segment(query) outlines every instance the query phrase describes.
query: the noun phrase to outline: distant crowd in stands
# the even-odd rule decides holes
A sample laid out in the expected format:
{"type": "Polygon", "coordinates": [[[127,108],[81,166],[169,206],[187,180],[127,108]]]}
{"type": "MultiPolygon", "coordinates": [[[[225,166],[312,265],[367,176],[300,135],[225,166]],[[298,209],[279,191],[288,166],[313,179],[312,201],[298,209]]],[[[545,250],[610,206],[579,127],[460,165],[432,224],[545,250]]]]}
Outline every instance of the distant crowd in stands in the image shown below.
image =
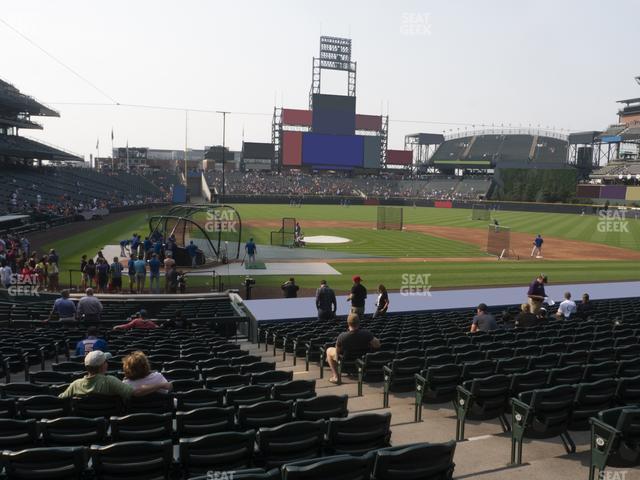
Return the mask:
{"type": "MultiPolygon", "coordinates": [[[[9,171],[4,188],[6,195],[5,205],[0,204],[0,213],[17,213],[38,214],[69,217],[81,214],[85,212],[169,201],[171,197],[171,187],[174,177],[163,174],[157,174],[149,170],[143,170],[139,173],[126,174],[120,171],[117,175],[127,175],[134,184],[137,177],[141,176],[155,185],[159,191],[152,194],[132,193],[127,185],[122,185],[120,190],[115,189],[96,195],[95,188],[90,179],[76,179],[73,185],[55,195],[44,193],[41,187],[56,181],[61,174],[55,167],[28,168],[24,171],[33,173],[32,178],[39,180],[38,176],[42,177],[43,184],[33,183],[25,185],[24,180],[20,183],[9,171]]],[[[115,173],[107,171],[95,175],[109,177],[115,177],[115,173]]]]}
{"type": "Polygon", "coordinates": [[[26,236],[19,237],[12,235],[0,236],[0,282],[2,287],[7,288],[18,285],[29,285],[32,291],[40,290],[57,291],[59,287],[59,276],[60,272],[59,261],[59,256],[53,248],[46,254],[40,254],[36,251],[32,251],[30,242],[26,236]]]}
{"type": "MultiPolygon", "coordinates": [[[[458,200],[477,199],[479,195],[484,195],[490,184],[486,178],[486,185],[478,191],[472,186],[458,190],[460,177],[442,178],[438,184],[432,184],[429,177],[394,174],[386,176],[370,175],[350,176],[343,173],[312,174],[302,172],[248,171],[246,172],[228,172],[225,176],[225,193],[247,195],[284,195],[298,197],[307,195],[314,196],[344,196],[385,198],[400,197],[409,197],[427,199],[458,200]]],[[[221,176],[219,172],[205,172],[205,177],[209,185],[221,191],[221,176]]]]}

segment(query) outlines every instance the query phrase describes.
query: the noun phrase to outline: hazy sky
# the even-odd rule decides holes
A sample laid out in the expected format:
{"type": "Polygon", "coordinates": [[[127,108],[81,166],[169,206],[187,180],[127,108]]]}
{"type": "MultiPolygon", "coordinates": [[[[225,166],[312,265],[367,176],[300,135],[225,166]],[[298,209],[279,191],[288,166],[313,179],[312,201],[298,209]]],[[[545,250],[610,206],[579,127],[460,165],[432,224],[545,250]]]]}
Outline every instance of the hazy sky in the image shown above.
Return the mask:
{"type": "MultiPolygon", "coordinates": [[[[375,114],[389,111],[390,148],[402,148],[404,134],[464,128],[457,124],[535,125],[570,130],[601,129],[616,121],[616,100],[640,96],[640,88],[632,79],[639,74],[640,1],[516,1],[512,0],[414,1],[283,0],[279,1],[171,1],[2,0],[1,18],[120,103],[239,112],[227,117],[227,145],[239,150],[243,133],[246,141],[270,141],[273,104],[294,108],[307,108],[313,56],[318,54],[319,35],[345,36],[353,39],[352,58],[358,63],[357,112],[375,114]]],[[[103,105],[72,105],[63,103],[113,103],[107,98],[0,22],[0,77],[61,112],[61,118],[44,120],[45,132],[22,132],[83,155],[95,154],[96,139],[100,137],[100,154],[108,155],[112,126],[115,134],[115,146],[141,146],[184,149],[185,142],[185,112],[103,105]]],[[[221,118],[216,114],[190,112],[187,144],[193,149],[222,142],[221,118]]],[[[346,92],[346,74],[323,75],[324,93],[346,92]]]]}

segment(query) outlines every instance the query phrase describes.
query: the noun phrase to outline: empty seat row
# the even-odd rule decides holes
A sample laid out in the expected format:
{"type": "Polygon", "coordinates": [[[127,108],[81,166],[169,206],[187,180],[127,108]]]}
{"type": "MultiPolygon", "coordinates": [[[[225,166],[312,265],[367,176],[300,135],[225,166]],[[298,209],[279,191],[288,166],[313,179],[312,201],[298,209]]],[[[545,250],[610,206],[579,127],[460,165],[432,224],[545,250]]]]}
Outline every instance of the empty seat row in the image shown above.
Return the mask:
{"type": "MultiPolygon", "coordinates": [[[[423,443],[375,449],[362,456],[336,455],[277,463],[280,469],[246,468],[242,466],[244,459],[231,456],[227,457],[233,466],[225,465],[215,453],[202,459],[198,454],[197,445],[184,443],[180,449],[178,458],[174,460],[170,442],[124,442],[100,447],[38,448],[0,454],[0,460],[5,466],[5,474],[10,478],[21,480],[44,478],[55,480],[79,479],[91,476],[99,480],[116,478],[124,480],[143,478],[167,479],[175,476],[177,462],[182,477],[194,480],[208,480],[213,477],[211,472],[218,472],[218,478],[232,477],[223,473],[231,470],[233,480],[324,480],[330,478],[339,478],[343,480],[389,480],[395,478],[430,480],[452,479],[454,469],[455,442],[436,444],[423,443]],[[90,457],[92,467],[87,466],[90,457]]],[[[244,453],[251,439],[250,434],[247,439],[240,437],[232,439],[241,447],[240,452],[244,453]]],[[[209,442],[220,442],[222,438],[209,442]]]]}

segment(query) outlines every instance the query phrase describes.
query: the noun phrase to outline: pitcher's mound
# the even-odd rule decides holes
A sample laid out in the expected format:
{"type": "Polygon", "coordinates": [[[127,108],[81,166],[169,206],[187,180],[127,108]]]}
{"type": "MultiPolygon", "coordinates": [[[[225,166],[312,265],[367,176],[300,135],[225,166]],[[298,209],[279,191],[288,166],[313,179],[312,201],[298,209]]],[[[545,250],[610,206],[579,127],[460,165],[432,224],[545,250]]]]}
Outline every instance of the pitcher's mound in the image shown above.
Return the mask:
{"type": "Polygon", "coordinates": [[[317,236],[304,236],[304,242],[308,244],[338,244],[347,243],[351,241],[350,239],[342,237],[334,236],[322,235],[317,236]]]}

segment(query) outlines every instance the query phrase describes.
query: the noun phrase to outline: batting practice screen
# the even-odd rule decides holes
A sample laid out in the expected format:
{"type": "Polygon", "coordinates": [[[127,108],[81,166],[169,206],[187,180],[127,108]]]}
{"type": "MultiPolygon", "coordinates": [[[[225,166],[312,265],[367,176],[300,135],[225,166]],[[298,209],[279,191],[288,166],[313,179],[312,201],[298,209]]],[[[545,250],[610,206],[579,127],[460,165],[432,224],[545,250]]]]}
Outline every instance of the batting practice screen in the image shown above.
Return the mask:
{"type": "Polygon", "coordinates": [[[472,205],[472,212],[471,219],[474,220],[486,220],[484,221],[490,220],[490,212],[486,205],[472,205]]]}
{"type": "Polygon", "coordinates": [[[503,252],[508,255],[511,249],[510,246],[510,228],[496,225],[489,225],[488,228],[487,249],[487,253],[498,256],[503,255],[503,252]]]}
{"type": "Polygon", "coordinates": [[[379,206],[377,209],[377,230],[403,230],[403,208],[399,207],[395,207],[379,206]]]}

